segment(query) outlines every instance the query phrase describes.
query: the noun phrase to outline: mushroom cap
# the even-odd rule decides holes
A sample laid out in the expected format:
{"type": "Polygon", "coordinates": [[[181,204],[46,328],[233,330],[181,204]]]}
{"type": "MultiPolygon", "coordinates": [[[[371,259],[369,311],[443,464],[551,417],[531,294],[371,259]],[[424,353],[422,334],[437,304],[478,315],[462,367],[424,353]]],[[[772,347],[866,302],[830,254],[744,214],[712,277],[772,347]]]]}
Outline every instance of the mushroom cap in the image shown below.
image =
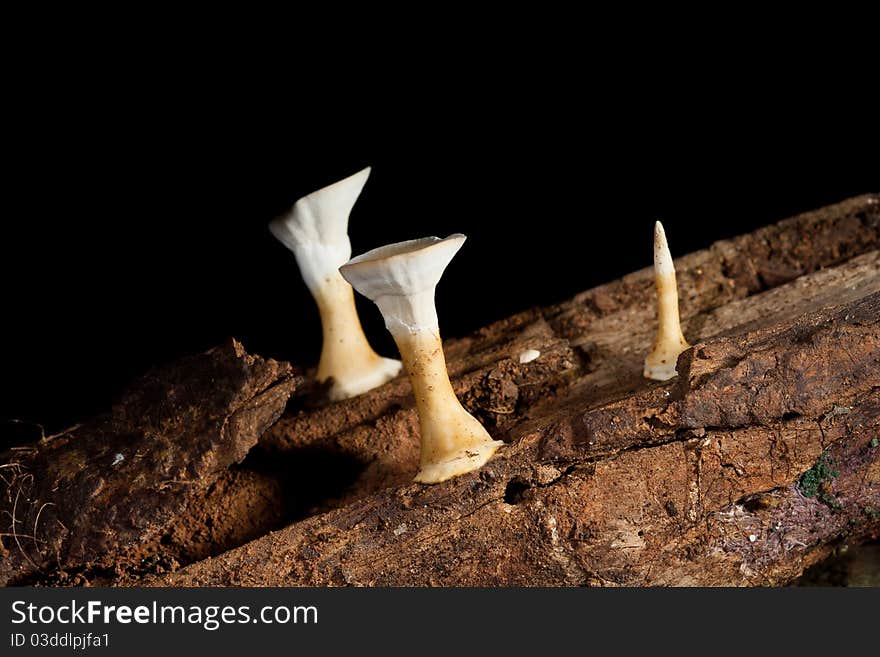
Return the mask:
{"type": "Polygon", "coordinates": [[[348,244],[348,221],[350,213],[360,194],[372,170],[368,167],[352,175],[300,198],[289,213],[273,220],[269,225],[269,229],[275,237],[291,250],[316,244],[325,245],[348,244]]]}
{"type": "Polygon", "coordinates": [[[656,274],[663,276],[674,275],[675,271],[664,228],[659,220],[655,222],[654,239],[654,261],[656,274]]]}
{"type": "Polygon", "coordinates": [[[465,235],[457,233],[444,238],[430,237],[401,242],[377,248],[355,257],[339,268],[340,274],[359,292],[374,301],[384,296],[411,296],[433,289],[439,281],[446,267],[467,239],[465,235]]]}

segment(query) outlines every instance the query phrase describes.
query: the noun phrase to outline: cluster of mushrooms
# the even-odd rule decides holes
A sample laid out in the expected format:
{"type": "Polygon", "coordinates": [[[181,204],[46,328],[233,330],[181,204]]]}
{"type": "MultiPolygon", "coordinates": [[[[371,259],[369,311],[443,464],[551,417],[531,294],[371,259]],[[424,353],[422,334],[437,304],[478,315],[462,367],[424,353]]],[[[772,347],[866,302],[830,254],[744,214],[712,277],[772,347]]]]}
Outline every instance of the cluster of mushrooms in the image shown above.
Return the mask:
{"type": "MultiPolygon", "coordinates": [[[[335,401],[357,396],[391,380],[405,367],[413,388],[420,424],[420,469],[414,481],[425,483],[437,483],[482,467],[504,443],[493,439],[482,425],[460,405],[448,377],[434,298],[436,287],[446,267],[464,243],[466,236],[456,233],[445,238],[429,237],[382,246],[352,258],[348,229],[349,215],[369,176],[370,167],[297,200],[290,212],[270,223],[271,233],[294,253],[303,279],[318,305],[324,340],[315,379],[328,385],[328,398],[335,401]],[[361,327],[355,304],[354,289],[375,302],[399,350],[403,362],[381,356],[372,349],[361,327]]],[[[677,356],[688,347],[680,327],[675,271],[661,223],[655,223],[655,279],[658,298],[659,327],[653,347],[645,362],[644,377],[658,380],[674,378],[677,356]]],[[[540,354],[530,353],[524,363],[540,354]]]]}

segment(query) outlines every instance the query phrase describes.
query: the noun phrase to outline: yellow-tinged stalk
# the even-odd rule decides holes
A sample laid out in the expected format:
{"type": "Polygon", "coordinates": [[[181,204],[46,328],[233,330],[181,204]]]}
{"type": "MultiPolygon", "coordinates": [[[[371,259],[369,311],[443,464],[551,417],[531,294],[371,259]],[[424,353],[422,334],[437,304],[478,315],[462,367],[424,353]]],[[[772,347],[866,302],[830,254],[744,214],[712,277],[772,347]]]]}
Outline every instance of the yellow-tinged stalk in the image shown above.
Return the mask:
{"type": "Polygon", "coordinates": [[[676,368],[677,359],[681,352],[690,347],[681,331],[677,286],[675,269],[662,224],[658,220],[655,224],[654,254],[655,284],[657,295],[658,319],[658,328],[651,351],[645,359],[644,377],[661,381],[670,379],[677,375],[676,368]]]}
{"type": "Polygon", "coordinates": [[[493,440],[484,427],[462,407],[454,392],[448,376],[441,338],[438,333],[428,330],[412,332],[402,330],[392,332],[411,381],[419,416],[421,440],[420,470],[414,481],[425,483],[437,483],[479,468],[488,461],[503,442],[493,440]]]}
{"type": "Polygon", "coordinates": [[[337,272],[335,278],[315,290],[313,295],[318,307],[322,328],[322,349],[315,378],[320,382],[332,381],[327,396],[334,401],[359,395],[383,384],[398,374],[401,369],[401,361],[380,356],[372,349],[364,333],[358,316],[352,288],[337,272]]]}

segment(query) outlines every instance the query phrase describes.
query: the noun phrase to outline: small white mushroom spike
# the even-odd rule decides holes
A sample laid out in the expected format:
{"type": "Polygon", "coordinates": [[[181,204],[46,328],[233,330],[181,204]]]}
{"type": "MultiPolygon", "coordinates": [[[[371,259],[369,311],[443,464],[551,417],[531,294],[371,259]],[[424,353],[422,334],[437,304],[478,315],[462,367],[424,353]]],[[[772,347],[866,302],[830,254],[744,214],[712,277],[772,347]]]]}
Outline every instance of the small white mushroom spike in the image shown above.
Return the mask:
{"type": "Polygon", "coordinates": [[[644,377],[656,380],[668,380],[677,375],[676,368],[677,359],[681,352],[689,348],[681,329],[679,313],[678,296],[675,269],[662,224],[658,220],[655,224],[654,241],[654,263],[658,310],[658,328],[652,350],[645,360],[644,377]]]}
{"type": "Polygon", "coordinates": [[[503,442],[493,440],[483,426],[463,408],[455,395],[447,373],[434,298],[435,288],[446,267],[466,239],[464,235],[456,234],[441,240],[435,237],[399,243],[376,249],[351,260],[339,270],[353,287],[376,303],[398,347],[411,381],[419,416],[421,440],[420,470],[414,481],[425,483],[436,483],[477,469],[487,462],[503,442]]]}
{"type": "Polygon", "coordinates": [[[323,342],[316,377],[319,382],[332,381],[327,395],[332,401],[355,396],[383,384],[398,374],[402,366],[400,361],[381,357],[369,346],[358,317],[352,288],[339,274],[338,267],[350,258],[351,247],[347,231],[349,215],[370,173],[370,167],[297,200],[290,213],[271,222],[269,227],[272,234],[294,253],[303,279],[317,304],[322,324],[323,342]]]}

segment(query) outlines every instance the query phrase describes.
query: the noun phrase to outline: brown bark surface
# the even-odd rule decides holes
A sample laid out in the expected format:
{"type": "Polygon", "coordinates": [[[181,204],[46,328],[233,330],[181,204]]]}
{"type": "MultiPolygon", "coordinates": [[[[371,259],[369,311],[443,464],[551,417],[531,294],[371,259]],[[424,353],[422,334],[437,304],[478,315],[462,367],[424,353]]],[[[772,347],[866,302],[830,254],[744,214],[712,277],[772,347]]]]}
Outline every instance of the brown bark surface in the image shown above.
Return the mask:
{"type": "Polygon", "coordinates": [[[242,460],[264,430],[280,416],[296,383],[289,365],[247,355],[239,343],[233,342],[147,374],[129,388],[109,415],[6,454],[0,467],[0,512],[3,518],[3,542],[0,550],[0,584],[25,583],[48,573],[65,574],[64,582],[83,583],[101,571],[153,569],[160,542],[181,512],[204,494],[231,465],[242,460]]]}
{"type": "MultiPolygon", "coordinates": [[[[726,241],[676,260],[684,331],[693,348],[680,356],[679,377],[663,384],[643,379],[640,371],[656,325],[652,272],[647,268],[552,307],[527,311],[444,345],[456,394],[495,436],[509,444],[481,470],[431,487],[409,483],[418,468],[418,423],[409,385],[404,377],[354,399],[315,408],[310,383],[298,389],[283,417],[262,433],[279,412],[275,405],[252,434],[260,441],[240,466],[237,458],[219,461],[189,494],[152,504],[154,519],[137,537],[139,550],[118,550],[102,562],[91,555],[39,562],[40,582],[71,581],[58,575],[58,565],[88,582],[163,585],[660,585],[664,584],[759,585],[788,583],[843,541],[858,541],[880,530],[880,406],[880,196],[869,194],[726,241]],[[528,348],[542,352],[538,359],[521,365],[517,356],[528,348]]],[[[191,418],[176,413],[177,435],[201,435],[184,428],[191,418]]],[[[77,449],[72,433],[57,454],[77,449]]],[[[4,536],[8,559],[15,551],[4,536]]],[[[29,471],[50,467],[44,459],[29,471]]]]}

